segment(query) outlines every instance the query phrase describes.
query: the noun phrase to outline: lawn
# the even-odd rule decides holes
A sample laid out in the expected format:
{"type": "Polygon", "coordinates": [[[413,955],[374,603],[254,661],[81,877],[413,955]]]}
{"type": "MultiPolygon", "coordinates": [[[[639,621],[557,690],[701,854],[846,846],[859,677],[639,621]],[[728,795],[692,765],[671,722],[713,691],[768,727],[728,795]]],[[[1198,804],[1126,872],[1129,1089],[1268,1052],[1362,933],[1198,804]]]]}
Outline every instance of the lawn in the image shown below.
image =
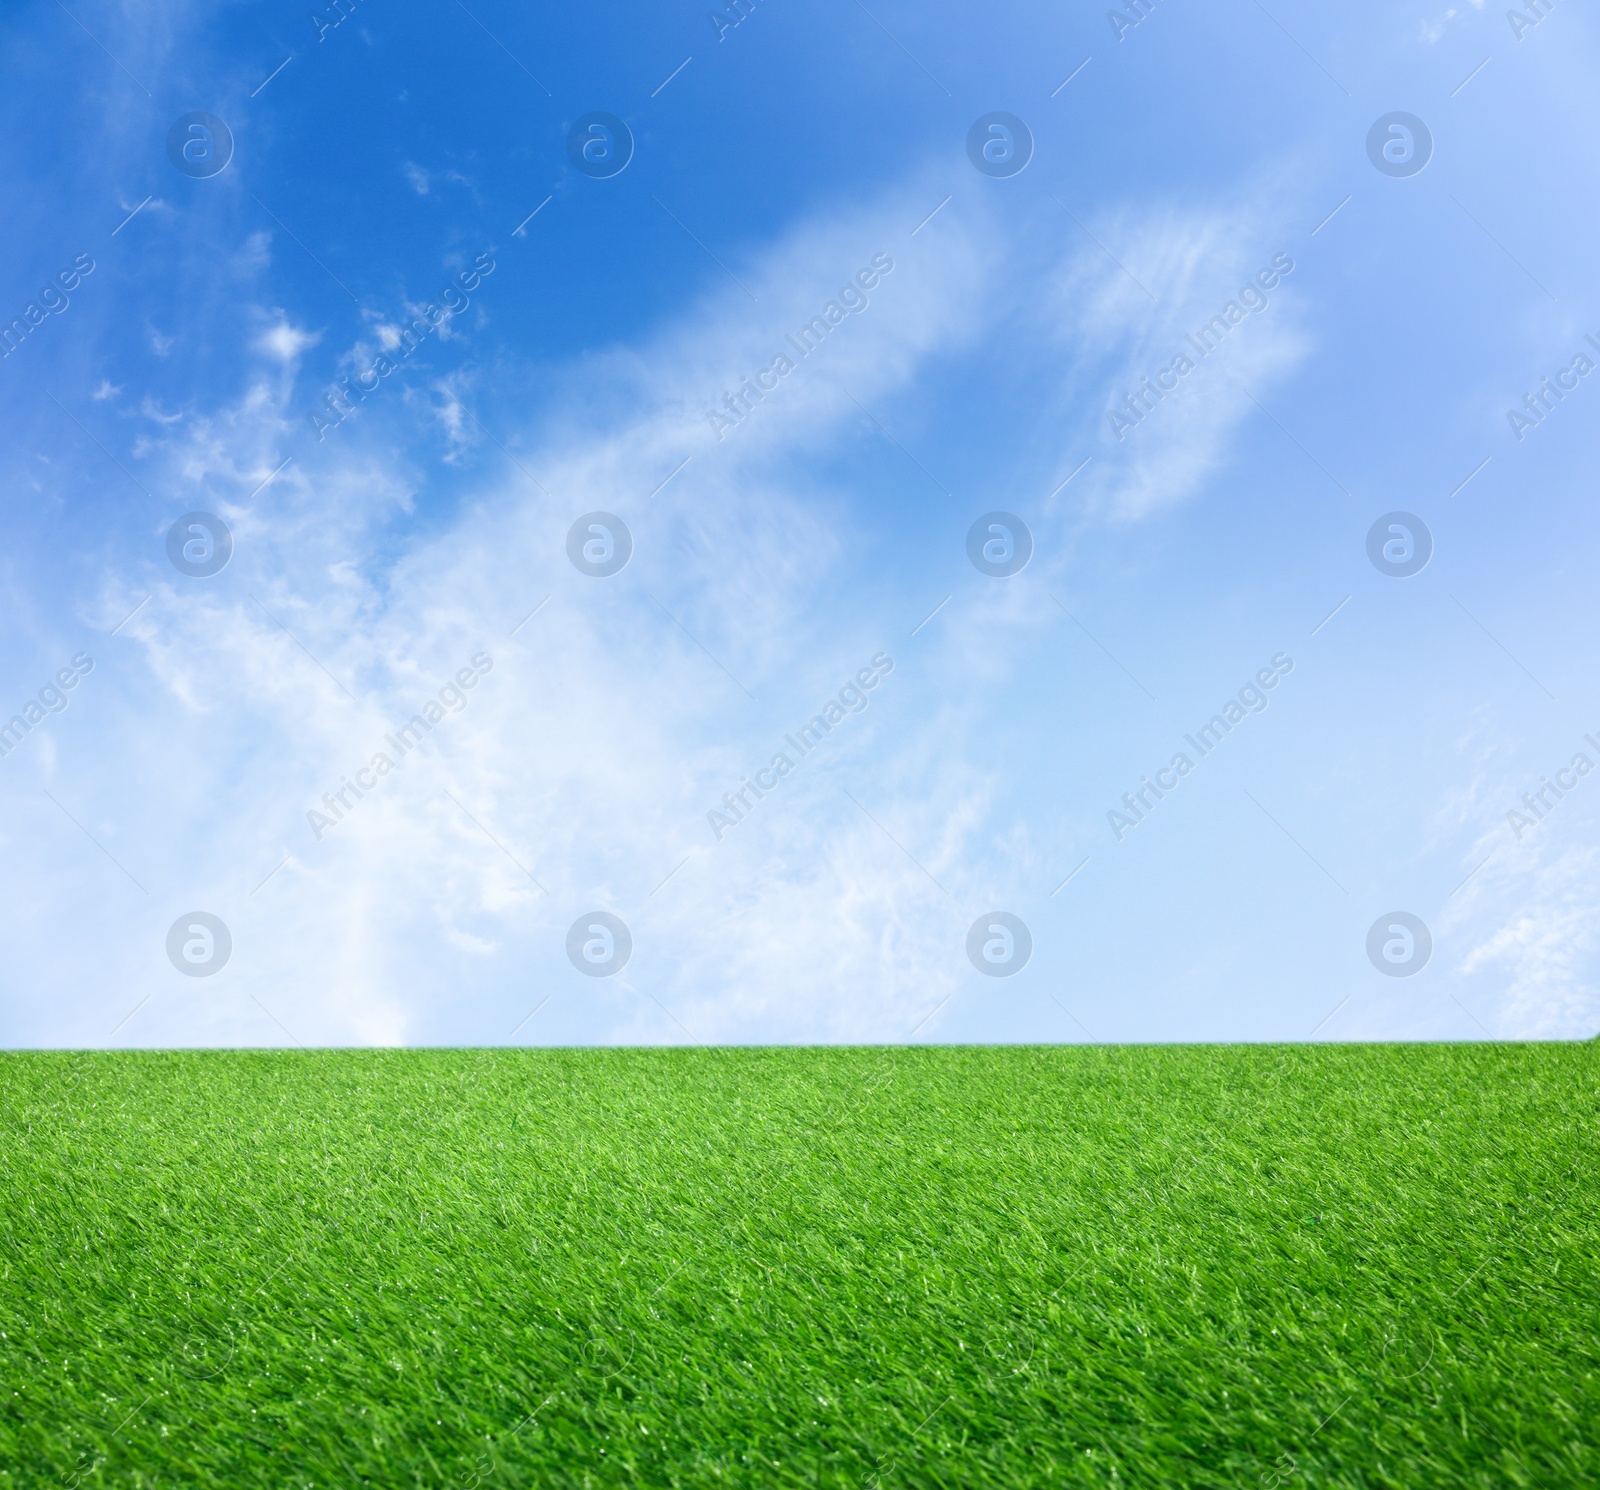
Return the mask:
{"type": "Polygon", "coordinates": [[[1571,1486],[1600,1483],[1600,1047],[1589,1045],[133,1053],[0,1055],[0,1490],[24,1486],[421,1487],[618,1486],[1571,1486]]]}

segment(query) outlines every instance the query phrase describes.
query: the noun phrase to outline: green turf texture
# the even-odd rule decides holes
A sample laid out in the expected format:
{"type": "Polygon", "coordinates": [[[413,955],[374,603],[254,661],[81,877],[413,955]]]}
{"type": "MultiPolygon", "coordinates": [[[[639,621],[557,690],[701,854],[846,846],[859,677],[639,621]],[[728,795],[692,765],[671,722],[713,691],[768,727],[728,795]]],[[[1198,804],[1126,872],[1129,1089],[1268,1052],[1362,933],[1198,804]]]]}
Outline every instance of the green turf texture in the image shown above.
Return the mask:
{"type": "Polygon", "coordinates": [[[0,1490],[24,1486],[423,1487],[618,1486],[1571,1486],[1600,1484],[1600,1082],[1593,1045],[18,1054],[0,1056],[0,1490]]]}

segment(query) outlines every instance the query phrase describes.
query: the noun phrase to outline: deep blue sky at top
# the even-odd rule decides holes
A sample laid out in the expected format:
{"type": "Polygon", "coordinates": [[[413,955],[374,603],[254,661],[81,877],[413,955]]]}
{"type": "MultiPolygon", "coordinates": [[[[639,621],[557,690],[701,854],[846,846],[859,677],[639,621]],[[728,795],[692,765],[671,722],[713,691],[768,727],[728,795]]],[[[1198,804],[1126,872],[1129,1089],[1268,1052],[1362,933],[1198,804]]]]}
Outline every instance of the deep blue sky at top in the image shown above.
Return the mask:
{"type": "MultiPolygon", "coordinates": [[[[638,6],[532,14],[515,7],[474,7],[504,49],[452,2],[394,6],[367,0],[320,39],[304,5],[237,5],[185,12],[166,34],[127,24],[119,54],[155,95],[151,99],[52,4],[18,9],[8,41],[14,75],[30,81],[6,103],[13,198],[6,267],[19,289],[87,242],[101,247],[128,205],[157,189],[176,209],[155,231],[110,246],[85,318],[117,308],[100,344],[78,350],[115,381],[118,327],[125,357],[144,353],[137,327],[182,337],[183,355],[141,369],[141,386],[170,401],[240,381],[235,341],[225,320],[229,267],[218,244],[273,228],[262,202],[363,302],[383,306],[430,291],[442,263],[490,244],[511,248],[510,228],[547,195],[584,194],[580,210],[552,216],[520,249],[497,303],[497,334],[526,357],[551,364],[640,333],[720,277],[715,264],[651,199],[658,196],[729,266],[808,213],[888,186],[937,148],[955,156],[970,116],[994,107],[1024,108],[1039,139],[1035,169],[1017,185],[1032,199],[1031,231],[1062,237],[1067,227],[1047,193],[1086,210],[1130,191],[1233,194],[1243,178],[1350,110],[1337,91],[1247,3],[1129,34],[1119,47],[1099,10],[903,13],[892,30],[944,85],[935,84],[853,1],[800,8],[766,0],[720,41],[704,6],[638,6]],[[577,114],[600,106],[624,114],[637,135],[636,161],[603,197],[566,167],[563,128],[577,114]],[[184,183],[169,172],[159,147],[177,111],[219,111],[236,132],[237,160],[222,182],[184,183]],[[1084,57],[1100,55],[1062,98],[1048,94],[1084,57]],[[414,162],[434,179],[421,198],[404,170],[414,162]],[[650,93],[687,57],[695,59],[654,99],[650,93]],[[254,98],[249,96],[287,56],[295,59],[254,98]],[[1248,97],[1228,84],[1248,74],[1248,97]]],[[[275,256],[272,280],[286,308],[318,327],[349,322],[354,307],[323,270],[286,244],[275,256]]],[[[1321,54],[1384,102],[1383,81],[1410,63],[1390,28],[1326,39],[1321,54]]],[[[1438,81],[1449,77],[1471,44],[1438,58],[1438,81]]],[[[98,31],[114,42],[117,11],[102,7],[98,31]]],[[[331,337],[320,353],[326,371],[339,350],[331,337]]]]}
{"type": "MultiPolygon", "coordinates": [[[[1193,15],[1156,14],[1118,43],[1101,10],[1024,7],[980,14],[937,10],[884,16],[904,51],[852,0],[802,8],[766,0],[720,40],[704,6],[644,6],[575,12],[473,7],[503,48],[455,4],[387,5],[367,0],[319,38],[306,7],[262,4],[175,11],[169,24],[109,6],[79,14],[128,67],[125,73],[53,4],[17,8],[6,37],[13,75],[29,81],[5,103],[12,205],[4,252],[13,295],[89,244],[101,268],[72,318],[97,324],[57,354],[77,376],[118,376],[137,357],[140,388],[169,405],[242,382],[236,345],[249,304],[230,295],[230,255],[275,214],[365,306],[430,294],[444,264],[492,243],[509,255],[496,290],[494,339],[519,355],[519,381],[645,331],[721,278],[721,271],[656,202],[664,203],[730,268],[788,225],[889,185],[936,151],[956,156],[969,117],[995,106],[1024,110],[1038,138],[1036,162],[1011,193],[1027,202],[1018,230],[1058,240],[1073,231],[1050,196],[1085,214],[1135,194],[1220,199],[1304,149],[1322,166],[1359,165],[1360,122],[1374,109],[1443,90],[1477,61],[1489,18],[1471,14],[1420,57],[1414,34],[1424,15],[1373,11],[1336,29],[1312,7],[1284,19],[1356,98],[1341,91],[1248,0],[1193,15]],[[565,165],[564,124],[598,106],[623,113],[638,137],[635,163],[601,195],[565,165]],[[159,149],[172,116],[193,107],[222,113],[237,135],[237,161],[219,182],[185,182],[170,173],[159,149]],[[164,218],[106,241],[124,211],[154,189],[174,208],[164,218]],[[557,199],[539,231],[514,244],[509,229],[549,193],[557,199]],[[150,359],[144,330],[179,339],[177,356],[150,359]],[[1088,56],[1096,60],[1057,98],[1050,91],[1088,56]],[[429,194],[418,195],[406,166],[429,172],[429,194]],[[689,57],[694,60],[654,99],[650,92],[689,57]],[[252,99],[263,79],[287,57],[291,63],[252,99]]],[[[1419,349],[1340,387],[1331,435],[1384,418],[1436,369],[1494,337],[1494,327],[1459,314],[1460,275],[1474,276],[1488,301],[1507,299],[1506,264],[1482,243],[1452,266],[1449,315],[1421,287],[1439,287],[1435,252],[1338,266],[1369,281],[1353,312],[1419,349]]],[[[1509,137],[1490,115],[1454,104],[1456,135],[1497,166],[1495,212],[1507,224],[1546,210],[1540,170],[1525,168],[1526,140],[1566,132],[1536,115],[1509,137]]],[[[330,334],[307,359],[307,375],[330,374],[356,307],[320,268],[279,234],[270,281],[284,309],[330,334]]],[[[1025,426],[1041,412],[1027,388],[1006,389],[1004,365],[975,370],[968,427],[947,427],[953,462],[985,432],[1025,426]]],[[[25,413],[35,441],[59,439],[57,411],[41,400],[25,413]]],[[[1539,240],[1546,261],[1581,249],[1577,234],[1539,240]]],[[[432,483],[423,502],[450,500],[444,483],[432,483]]]]}

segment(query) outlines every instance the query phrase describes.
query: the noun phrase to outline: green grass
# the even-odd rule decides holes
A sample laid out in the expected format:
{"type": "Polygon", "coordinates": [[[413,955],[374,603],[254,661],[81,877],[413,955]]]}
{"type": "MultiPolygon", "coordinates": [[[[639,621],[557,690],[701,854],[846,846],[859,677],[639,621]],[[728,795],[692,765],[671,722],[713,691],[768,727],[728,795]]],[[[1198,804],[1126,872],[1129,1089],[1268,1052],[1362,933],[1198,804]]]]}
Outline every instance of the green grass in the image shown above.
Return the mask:
{"type": "Polygon", "coordinates": [[[1600,1135],[1596,1046],[1506,1046],[367,1052],[0,1056],[0,1487],[599,1486],[1571,1486],[1600,1483],[1600,1135]]]}

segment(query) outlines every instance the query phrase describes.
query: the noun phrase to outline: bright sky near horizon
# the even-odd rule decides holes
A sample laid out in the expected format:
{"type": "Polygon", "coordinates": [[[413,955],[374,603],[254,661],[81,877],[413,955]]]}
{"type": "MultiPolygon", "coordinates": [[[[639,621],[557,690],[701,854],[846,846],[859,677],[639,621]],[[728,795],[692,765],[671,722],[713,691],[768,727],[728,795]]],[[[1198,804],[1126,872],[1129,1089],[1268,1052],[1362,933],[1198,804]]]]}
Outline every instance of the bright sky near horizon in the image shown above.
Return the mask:
{"type": "Polygon", "coordinates": [[[1600,422],[1599,192],[1589,124],[1600,43],[1591,9],[1236,1],[1079,9],[771,0],[531,11],[496,0],[150,6],[27,0],[3,22],[9,225],[0,248],[5,481],[0,721],[5,1046],[1572,1038],[1600,1029],[1600,675],[1594,457],[1600,422]]]}

